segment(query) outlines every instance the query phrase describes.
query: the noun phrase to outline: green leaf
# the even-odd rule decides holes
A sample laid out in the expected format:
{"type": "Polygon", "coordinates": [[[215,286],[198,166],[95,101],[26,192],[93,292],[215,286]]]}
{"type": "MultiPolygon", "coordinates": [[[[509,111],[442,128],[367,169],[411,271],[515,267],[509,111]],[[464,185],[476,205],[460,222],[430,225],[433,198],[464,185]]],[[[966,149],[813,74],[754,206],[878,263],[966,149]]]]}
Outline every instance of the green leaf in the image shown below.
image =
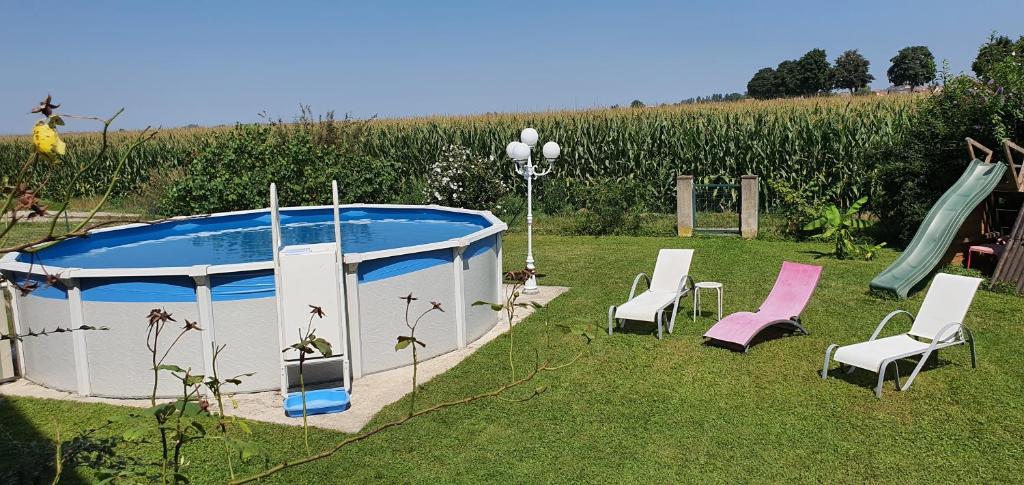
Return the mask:
{"type": "Polygon", "coordinates": [[[404,349],[410,345],[413,341],[412,337],[399,336],[395,345],[395,350],[398,351],[404,349]]]}
{"type": "Polygon", "coordinates": [[[493,311],[500,311],[504,309],[504,305],[495,303],[485,302],[487,301],[478,300],[471,305],[474,306],[489,305],[493,311]]]}
{"type": "Polygon", "coordinates": [[[169,402],[167,403],[162,403],[145,409],[143,412],[144,415],[152,416],[158,418],[164,417],[168,415],[175,410],[175,404],[169,402]]]}
{"type": "Polygon", "coordinates": [[[839,226],[841,221],[841,216],[838,208],[834,205],[833,205],[826,209],[825,215],[828,225],[833,226],[839,226]]]}
{"type": "Polygon", "coordinates": [[[817,229],[822,227],[827,223],[827,219],[823,217],[818,218],[808,223],[803,227],[803,230],[808,231],[817,229]]]}
{"type": "Polygon", "coordinates": [[[150,430],[152,426],[146,425],[141,425],[130,428],[123,432],[122,437],[123,441],[134,442],[139,442],[143,440],[150,430]]]}
{"type": "Polygon", "coordinates": [[[850,219],[849,223],[849,227],[856,229],[860,229],[865,228],[869,226],[869,221],[863,219],[859,219],[855,218],[856,219],[850,219]]]}
{"type": "Polygon", "coordinates": [[[157,370],[164,370],[172,372],[177,372],[182,373],[186,371],[177,365],[169,364],[158,365],[157,370]]]}
{"type": "Polygon", "coordinates": [[[253,442],[228,438],[227,441],[230,446],[239,452],[239,455],[243,461],[253,458],[262,454],[257,445],[253,442]]]}
{"type": "Polygon", "coordinates": [[[202,408],[196,403],[191,401],[183,402],[180,400],[175,403],[175,409],[182,410],[182,416],[187,417],[194,417],[199,416],[202,412],[202,408]]]}
{"type": "Polygon", "coordinates": [[[846,214],[847,216],[851,216],[859,212],[862,206],[867,202],[868,198],[866,196],[859,199],[851,205],[846,214]]]}
{"type": "Polygon", "coordinates": [[[322,338],[316,338],[312,343],[319,353],[325,357],[330,357],[333,355],[332,346],[328,341],[322,338]]]}
{"type": "Polygon", "coordinates": [[[183,381],[186,386],[194,386],[198,384],[202,383],[204,376],[202,375],[187,375],[183,381]]]}

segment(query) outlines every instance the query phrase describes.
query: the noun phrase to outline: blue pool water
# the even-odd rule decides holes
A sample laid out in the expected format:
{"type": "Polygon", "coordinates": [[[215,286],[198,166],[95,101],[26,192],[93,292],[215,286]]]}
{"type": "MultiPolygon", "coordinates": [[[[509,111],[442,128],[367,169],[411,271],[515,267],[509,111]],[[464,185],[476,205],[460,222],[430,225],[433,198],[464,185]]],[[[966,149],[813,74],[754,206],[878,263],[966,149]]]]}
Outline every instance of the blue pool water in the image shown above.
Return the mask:
{"type": "MultiPolygon", "coordinates": [[[[90,269],[101,268],[138,268],[229,264],[268,261],[273,258],[269,213],[257,213],[204,217],[99,233],[88,237],[66,241],[32,254],[20,254],[17,260],[61,267],[90,269]]],[[[463,237],[488,227],[490,223],[483,216],[428,209],[370,208],[342,210],[343,251],[347,253],[357,253],[413,246],[463,237]]],[[[333,215],[331,209],[298,209],[282,211],[282,237],[284,245],[330,242],[334,240],[333,215]]]]}

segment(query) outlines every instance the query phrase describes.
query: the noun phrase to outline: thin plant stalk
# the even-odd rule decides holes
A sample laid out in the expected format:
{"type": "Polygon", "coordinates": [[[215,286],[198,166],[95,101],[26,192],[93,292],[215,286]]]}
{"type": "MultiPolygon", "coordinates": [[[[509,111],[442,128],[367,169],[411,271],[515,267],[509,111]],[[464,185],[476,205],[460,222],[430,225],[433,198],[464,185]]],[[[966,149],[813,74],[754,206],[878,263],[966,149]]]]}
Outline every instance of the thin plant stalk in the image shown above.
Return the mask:
{"type": "Polygon", "coordinates": [[[62,474],[63,468],[62,443],[59,420],[54,420],[55,432],[55,474],[53,480],[51,481],[51,485],[57,485],[59,482],[62,474]]]}
{"type": "Polygon", "coordinates": [[[409,312],[413,301],[418,300],[410,293],[408,296],[399,298],[406,301],[405,316],[405,324],[411,333],[407,336],[399,336],[395,347],[396,351],[401,350],[406,346],[412,346],[412,385],[410,399],[410,405],[409,416],[416,414],[416,401],[418,385],[418,358],[417,345],[426,347],[426,344],[416,339],[415,335],[415,331],[420,322],[425,316],[434,311],[444,311],[441,304],[437,302],[431,302],[431,307],[420,314],[415,320],[411,321],[409,317],[409,312]]]}
{"type": "MultiPolygon", "coordinates": [[[[218,368],[218,358],[221,352],[227,345],[216,346],[216,343],[211,343],[212,351],[212,366],[213,380],[218,383],[216,391],[213,393],[218,407],[219,417],[218,424],[222,433],[227,434],[227,427],[225,423],[226,415],[221,392],[218,368]]],[[[225,455],[229,471],[229,475],[231,479],[235,479],[235,473],[233,467],[232,455],[228,441],[224,439],[223,443],[225,450],[225,455]]]]}
{"type": "Polygon", "coordinates": [[[305,357],[305,352],[300,352],[299,361],[299,378],[302,407],[303,426],[304,438],[304,443],[307,454],[310,452],[308,429],[308,418],[307,405],[304,382],[304,374],[303,370],[305,357]]]}

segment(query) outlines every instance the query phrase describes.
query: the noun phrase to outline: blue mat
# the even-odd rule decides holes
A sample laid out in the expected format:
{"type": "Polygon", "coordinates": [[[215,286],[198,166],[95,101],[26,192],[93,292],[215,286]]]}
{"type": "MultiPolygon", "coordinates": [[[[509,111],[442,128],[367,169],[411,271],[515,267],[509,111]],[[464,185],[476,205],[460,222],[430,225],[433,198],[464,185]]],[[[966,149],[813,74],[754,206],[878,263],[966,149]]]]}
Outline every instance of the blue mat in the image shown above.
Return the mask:
{"type": "MultiPolygon", "coordinates": [[[[312,415],[342,412],[350,407],[350,397],[348,391],[343,388],[333,388],[309,391],[305,392],[307,415],[312,415]]],[[[291,417],[301,417],[303,413],[302,394],[298,392],[292,392],[287,395],[283,403],[286,416],[291,417]]]]}

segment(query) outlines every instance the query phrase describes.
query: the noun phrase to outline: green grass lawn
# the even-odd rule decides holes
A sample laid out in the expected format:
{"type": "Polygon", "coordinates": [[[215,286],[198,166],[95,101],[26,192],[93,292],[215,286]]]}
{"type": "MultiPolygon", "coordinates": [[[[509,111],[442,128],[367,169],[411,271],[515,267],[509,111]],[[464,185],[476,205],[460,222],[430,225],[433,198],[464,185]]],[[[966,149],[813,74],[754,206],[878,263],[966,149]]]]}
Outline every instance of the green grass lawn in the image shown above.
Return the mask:
{"type": "MultiPolygon", "coordinates": [[[[882,401],[873,396],[874,374],[822,380],[817,376],[827,344],[865,340],[883,316],[897,307],[916,311],[924,293],[902,303],[867,296],[867,282],[898,255],[886,249],[873,262],[814,260],[812,252],[827,249],[820,244],[752,241],[715,237],[693,239],[543,236],[535,244],[543,284],[570,286],[571,290],[517,327],[518,368],[528,368],[548,326],[559,322],[593,325],[598,337],[578,364],[543,376],[523,392],[545,383],[550,390],[527,403],[487,400],[437,413],[385,432],[325,460],[277,474],[272,483],[343,482],[666,482],[798,481],[803,482],[1014,482],[1024,474],[1024,358],[1019,351],[1024,338],[1024,299],[980,290],[966,321],[977,337],[979,367],[973,371],[965,348],[942,351],[939,366],[923,371],[909,392],[897,393],[890,380],[882,401]],[[608,306],[623,302],[635,273],[650,271],[660,247],[694,247],[693,277],[725,283],[725,312],[755,309],[771,287],[782,259],[825,265],[820,285],[803,318],[812,335],[778,338],[758,344],[746,355],[703,345],[701,335],[714,321],[710,300],[695,324],[690,318],[691,299],[684,300],[674,334],[658,341],[651,325],[633,324],[609,337],[604,331],[608,306]]],[[[53,435],[58,422],[65,438],[75,429],[102,424],[108,416],[128,413],[121,407],[19,398],[0,399],[0,471],[44,466],[46,446],[38,442],[53,435]]],[[[494,341],[450,371],[427,384],[419,399],[422,406],[491,389],[508,378],[507,337],[494,341]]],[[[253,432],[272,462],[301,455],[302,429],[255,423],[253,432]]],[[[205,442],[187,450],[187,472],[196,483],[222,482],[228,477],[219,445],[205,442]]],[[[522,233],[505,238],[506,268],[518,268],[525,253],[522,233]]],[[[340,433],[318,430],[312,433],[313,447],[319,450],[346,437],[340,433]]],[[[155,458],[156,444],[123,448],[125,456],[155,458]]],[[[385,409],[374,423],[399,417],[409,405],[404,400],[385,409]]],[[[566,355],[582,345],[556,333],[555,352],[566,355]]],[[[80,469],[64,473],[67,481],[89,480],[89,473],[80,469]]],[[[263,464],[248,463],[242,472],[256,472],[263,464]]]]}

